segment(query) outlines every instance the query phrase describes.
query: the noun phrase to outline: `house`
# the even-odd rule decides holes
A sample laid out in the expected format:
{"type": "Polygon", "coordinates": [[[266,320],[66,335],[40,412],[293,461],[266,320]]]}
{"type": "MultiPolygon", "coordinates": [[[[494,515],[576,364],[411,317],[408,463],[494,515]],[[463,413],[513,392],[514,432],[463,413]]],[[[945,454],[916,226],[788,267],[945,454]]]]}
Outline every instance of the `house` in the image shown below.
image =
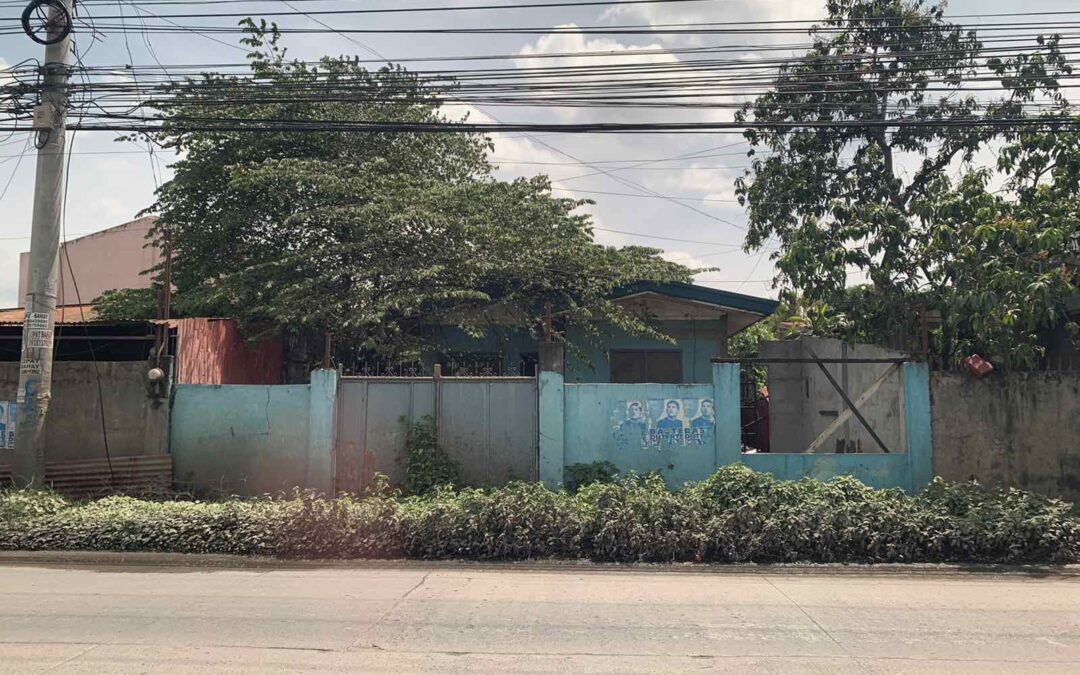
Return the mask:
{"type": "MultiPolygon", "coordinates": [[[[566,375],[569,382],[601,382],[710,383],[712,357],[725,355],[729,337],[776,311],[776,301],[690,284],[649,282],[636,284],[619,291],[612,299],[625,308],[651,316],[674,342],[632,336],[612,327],[598,326],[600,333],[569,325],[565,337],[573,346],[567,353],[566,375]]],[[[145,273],[161,263],[161,252],[145,239],[156,218],[145,217],[67,242],[62,252],[62,280],[57,312],[57,323],[93,321],[92,302],[108,290],[149,288],[153,277],[145,273]]],[[[235,384],[273,380],[275,373],[286,372],[286,382],[306,377],[311,354],[295,354],[275,343],[268,352],[253,355],[244,350],[234,322],[200,319],[200,323],[172,324],[180,334],[177,369],[181,381],[235,384]],[[192,361],[195,353],[212,365],[199,369],[192,361]]],[[[452,326],[430,326],[425,330],[428,341],[441,347],[424,355],[419,369],[390,369],[376,360],[341,363],[345,371],[360,374],[409,374],[418,370],[429,373],[437,362],[445,375],[534,375],[539,360],[537,339],[526,330],[508,323],[493,327],[480,339],[452,326]]],[[[28,253],[21,257],[19,307],[23,306],[27,280],[28,253]]],[[[15,309],[0,318],[0,322],[22,323],[22,309],[15,309]]]]}
{"type": "MultiPolygon", "coordinates": [[[[707,383],[712,381],[711,358],[726,355],[728,338],[773,313],[779,303],[773,300],[690,284],[649,282],[633,285],[618,292],[612,300],[629,310],[646,313],[657,321],[662,332],[674,339],[673,343],[650,338],[633,336],[613,327],[600,326],[600,338],[588,335],[583,328],[570,326],[565,337],[575,348],[567,350],[566,381],[583,383],[707,383]]],[[[442,351],[424,356],[425,365],[441,364],[444,374],[535,375],[539,351],[536,338],[523,329],[509,325],[491,328],[483,338],[477,339],[456,328],[432,327],[428,336],[431,342],[443,345],[442,351]]]]}

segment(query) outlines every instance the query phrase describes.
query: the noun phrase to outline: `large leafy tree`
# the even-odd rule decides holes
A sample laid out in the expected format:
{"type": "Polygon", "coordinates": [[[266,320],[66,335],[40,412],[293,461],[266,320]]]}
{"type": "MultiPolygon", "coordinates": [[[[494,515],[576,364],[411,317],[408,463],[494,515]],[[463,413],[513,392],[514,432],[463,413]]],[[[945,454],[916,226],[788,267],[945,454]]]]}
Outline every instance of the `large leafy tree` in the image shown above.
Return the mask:
{"type": "Polygon", "coordinates": [[[1048,331],[1064,328],[1075,336],[1078,327],[1070,321],[1065,304],[1076,291],[1080,244],[1080,137],[1075,133],[1025,133],[999,151],[996,171],[988,167],[970,171],[956,182],[942,176],[929,190],[929,198],[917,205],[918,216],[931,223],[930,235],[919,252],[928,276],[925,293],[942,313],[941,329],[936,337],[938,353],[955,360],[973,352],[982,353],[1009,367],[1036,367],[1045,352],[1048,331]],[[1003,184],[997,188],[995,179],[1005,176],[1003,184]]]}
{"type": "Polygon", "coordinates": [[[750,212],[747,248],[757,248],[774,238],[781,247],[775,258],[781,282],[819,300],[832,300],[845,288],[848,271],[862,269],[880,291],[913,286],[925,275],[912,252],[927,235],[929,224],[914,216],[913,203],[927,196],[928,187],[957,161],[969,160],[992,140],[1015,137],[1017,128],[1005,122],[1026,116],[1025,104],[1041,96],[1061,104],[1056,76],[1069,69],[1053,38],[1032,53],[1001,59],[986,51],[974,33],[943,19],[943,6],[916,0],[828,0],[828,20],[814,30],[814,47],[805,56],[783,66],[772,91],[758,98],[740,114],[743,120],[772,125],[747,131],[747,137],[757,154],[747,175],[737,182],[737,193],[750,212]],[[965,88],[996,79],[1005,93],[993,101],[981,100],[965,88]]]}
{"type": "MultiPolygon", "coordinates": [[[[452,324],[477,333],[495,321],[538,331],[548,304],[559,318],[591,326],[603,319],[632,332],[656,334],[647,319],[624,311],[608,299],[615,288],[639,280],[688,280],[689,269],[660,259],[656,250],[637,247],[609,248],[593,243],[590,219],[577,211],[583,202],[552,197],[546,176],[505,182],[494,178],[486,156],[492,143],[482,136],[456,131],[429,133],[402,131],[336,132],[314,125],[300,132],[264,120],[452,124],[440,111],[440,92],[404,69],[388,67],[371,73],[350,58],[324,58],[318,66],[287,59],[274,27],[248,22],[251,77],[210,74],[177,87],[160,106],[164,130],[153,139],[179,153],[174,178],[162,186],[152,211],[161,215],[151,235],[161,245],[167,237],[174,253],[173,275],[177,305],[187,311],[221,313],[314,336],[328,330],[355,348],[399,355],[415,351],[425,337],[424,325],[452,324]]],[[[127,314],[146,310],[130,297],[110,296],[100,303],[101,312],[127,314]]]]}
{"type": "Polygon", "coordinates": [[[1070,263],[1062,245],[1075,236],[1075,153],[1075,135],[1068,132],[1071,109],[1059,89],[1059,78],[1072,72],[1054,37],[1038,39],[1026,53],[983,47],[975,33],[944,20],[943,5],[914,0],[828,0],[828,20],[815,30],[813,50],[782,68],[773,90],[746,106],[741,119],[766,125],[747,131],[754,157],[750,170],[735,185],[741,202],[749,208],[748,250],[775,239],[778,282],[804,305],[831,319],[829,332],[856,339],[895,344],[916,331],[918,312],[927,306],[943,310],[944,325],[934,344],[942,353],[955,357],[979,350],[1013,364],[1033,364],[1039,355],[1039,335],[1061,318],[1062,299],[1072,290],[1070,263]],[[977,152],[1000,149],[998,166],[972,169],[977,152]],[[864,271],[870,283],[855,289],[846,287],[850,272],[864,271]],[[994,98],[976,97],[971,88],[999,88],[994,98]],[[958,169],[968,174],[959,181],[951,177],[958,169]]]}

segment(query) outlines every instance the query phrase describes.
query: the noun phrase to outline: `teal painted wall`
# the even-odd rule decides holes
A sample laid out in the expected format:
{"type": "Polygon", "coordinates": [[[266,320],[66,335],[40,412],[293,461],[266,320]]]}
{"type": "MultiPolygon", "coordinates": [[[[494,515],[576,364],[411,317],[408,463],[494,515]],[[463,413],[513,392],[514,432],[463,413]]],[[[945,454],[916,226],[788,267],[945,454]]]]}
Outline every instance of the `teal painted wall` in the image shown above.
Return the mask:
{"type": "Polygon", "coordinates": [[[309,385],[176,385],[170,431],[170,450],[173,457],[175,479],[180,486],[202,492],[250,495],[288,491],[298,487],[330,493],[333,485],[337,374],[332,371],[314,371],[309,385]]]}
{"type": "Polygon", "coordinates": [[[716,470],[715,422],[711,416],[699,417],[703,409],[713,410],[713,386],[700,384],[674,385],[646,384],[565,384],[564,461],[566,465],[604,461],[612,462],[623,472],[660,472],[671,487],[679,487],[688,481],[699,480],[716,470]],[[667,406],[674,406],[678,419],[667,419],[667,406]]]}
{"type": "Polygon", "coordinates": [[[911,363],[903,365],[906,452],[890,454],[743,454],[741,450],[739,365],[735,364],[713,364],[711,385],[662,385],[566,384],[558,373],[542,373],[540,387],[540,451],[541,479],[551,487],[563,482],[562,466],[610,460],[622,473],[660,471],[670,488],[705,479],[723,465],[742,463],[757,471],[770,473],[782,480],[797,480],[806,476],[824,480],[848,474],[875,488],[898,487],[913,493],[926,485],[932,478],[932,459],[928,371],[924,364],[911,363]],[[682,416],[690,422],[702,400],[711,400],[715,405],[715,426],[699,438],[685,431],[678,441],[640,442],[640,431],[632,425],[621,425],[629,416],[630,401],[644,402],[646,428],[655,428],[665,402],[672,399],[683,401],[682,416]]]}
{"type": "MultiPolygon", "coordinates": [[[[712,375],[711,360],[725,344],[726,326],[724,320],[701,320],[697,321],[665,321],[660,323],[661,331],[675,339],[675,343],[629,335],[617,328],[601,325],[599,335],[587,335],[582,328],[571,327],[566,337],[580,352],[567,348],[565,380],[569,383],[607,383],[612,381],[608,354],[611,350],[630,349],[651,349],[681,351],[683,380],[689,383],[710,383],[712,375]]],[[[523,354],[537,354],[539,345],[537,340],[524,331],[516,329],[491,329],[482,338],[475,338],[454,327],[441,327],[430,336],[448,352],[469,353],[501,353],[505,355],[504,366],[509,367],[519,363],[523,354]]],[[[429,355],[426,360],[429,365],[434,362],[434,355],[429,355]]]]}
{"type": "Polygon", "coordinates": [[[541,371],[538,376],[539,448],[539,468],[540,480],[550,489],[555,489],[564,482],[565,448],[564,430],[565,426],[565,385],[562,373],[546,371],[541,371]]]}

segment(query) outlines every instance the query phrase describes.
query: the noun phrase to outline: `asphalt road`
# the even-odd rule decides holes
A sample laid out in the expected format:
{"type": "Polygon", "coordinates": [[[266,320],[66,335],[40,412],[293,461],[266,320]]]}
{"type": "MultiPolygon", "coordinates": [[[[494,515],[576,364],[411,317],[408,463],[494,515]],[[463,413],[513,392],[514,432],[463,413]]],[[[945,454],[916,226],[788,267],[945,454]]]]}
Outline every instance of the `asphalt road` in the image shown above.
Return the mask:
{"type": "Polygon", "coordinates": [[[874,574],[710,573],[505,569],[470,566],[277,570],[205,570],[158,567],[57,568],[0,565],[0,673],[283,672],[741,672],[887,673],[906,672],[1080,672],[1080,577],[874,574]]]}

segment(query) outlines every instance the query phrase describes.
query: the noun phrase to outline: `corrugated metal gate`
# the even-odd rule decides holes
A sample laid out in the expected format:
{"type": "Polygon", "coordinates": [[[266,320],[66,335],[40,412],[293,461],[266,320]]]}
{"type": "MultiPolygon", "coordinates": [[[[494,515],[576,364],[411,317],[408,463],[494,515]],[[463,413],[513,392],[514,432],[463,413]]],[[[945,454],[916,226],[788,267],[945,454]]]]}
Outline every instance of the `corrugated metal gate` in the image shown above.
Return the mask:
{"type": "Polygon", "coordinates": [[[538,481],[538,409],[536,379],[526,377],[440,378],[376,377],[346,377],[341,380],[338,414],[336,485],[338,491],[359,492],[369,485],[375,472],[382,472],[398,485],[404,478],[406,422],[412,423],[428,415],[435,416],[439,449],[461,463],[465,482],[470,485],[498,485],[515,479],[538,481]]]}

